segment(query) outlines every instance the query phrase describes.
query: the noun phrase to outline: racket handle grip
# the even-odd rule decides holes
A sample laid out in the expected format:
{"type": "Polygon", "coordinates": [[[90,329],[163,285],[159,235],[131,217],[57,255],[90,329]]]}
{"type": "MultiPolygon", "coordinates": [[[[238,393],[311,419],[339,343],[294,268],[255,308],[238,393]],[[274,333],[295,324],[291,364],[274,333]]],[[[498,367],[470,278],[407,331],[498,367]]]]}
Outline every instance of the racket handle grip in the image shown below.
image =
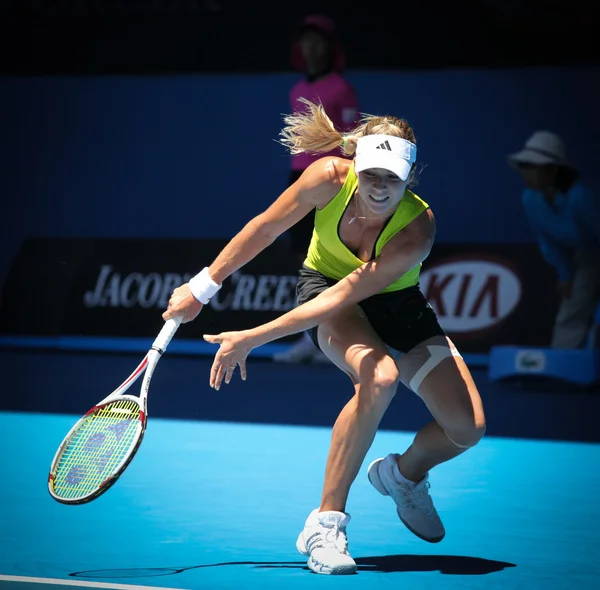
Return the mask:
{"type": "Polygon", "coordinates": [[[180,316],[166,320],[164,325],[160,332],[157,336],[152,345],[152,349],[158,349],[162,352],[165,352],[168,345],[181,323],[183,318],[180,316]]]}

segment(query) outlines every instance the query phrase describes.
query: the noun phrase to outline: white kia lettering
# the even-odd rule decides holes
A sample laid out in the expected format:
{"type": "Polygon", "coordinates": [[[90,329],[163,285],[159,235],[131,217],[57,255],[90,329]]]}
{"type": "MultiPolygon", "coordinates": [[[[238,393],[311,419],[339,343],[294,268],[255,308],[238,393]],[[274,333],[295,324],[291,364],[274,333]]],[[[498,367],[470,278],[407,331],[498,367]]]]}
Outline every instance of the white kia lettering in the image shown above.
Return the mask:
{"type": "Polygon", "coordinates": [[[519,278],[509,267],[497,262],[465,258],[461,260],[441,262],[421,273],[421,289],[435,311],[442,327],[449,333],[465,333],[490,328],[504,319],[513,312],[520,300],[522,288],[519,278]]]}

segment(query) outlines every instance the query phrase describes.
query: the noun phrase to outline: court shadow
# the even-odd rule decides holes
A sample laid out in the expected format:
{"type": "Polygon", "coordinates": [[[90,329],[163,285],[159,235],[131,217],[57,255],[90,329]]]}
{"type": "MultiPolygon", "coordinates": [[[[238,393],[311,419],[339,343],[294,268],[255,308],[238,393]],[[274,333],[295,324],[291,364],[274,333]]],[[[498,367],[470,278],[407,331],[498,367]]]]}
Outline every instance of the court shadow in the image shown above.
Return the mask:
{"type": "MultiPolygon", "coordinates": [[[[395,555],[364,557],[355,557],[359,572],[375,572],[384,573],[407,572],[429,572],[437,571],[442,574],[449,575],[483,575],[501,571],[507,568],[516,567],[517,564],[475,557],[443,555],[413,555],[401,554],[395,555]]],[[[277,564],[256,564],[255,567],[265,568],[290,567],[277,564]]]]}
{"type": "MultiPolygon", "coordinates": [[[[358,568],[358,572],[378,572],[383,573],[436,571],[446,575],[483,575],[501,571],[507,568],[516,567],[514,563],[499,561],[476,557],[444,555],[413,555],[402,554],[382,556],[362,557],[355,558],[358,568]]],[[[173,575],[196,569],[226,566],[249,566],[260,569],[308,569],[305,561],[286,561],[282,562],[268,561],[239,561],[204,564],[182,567],[162,567],[89,570],[70,573],[70,577],[97,579],[123,579],[157,577],[173,575]]]]}
{"type": "Polygon", "coordinates": [[[438,571],[442,574],[451,575],[484,575],[500,571],[517,566],[513,563],[476,557],[447,555],[413,555],[401,554],[371,557],[359,557],[355,558],[359,571],[371,571],[388,573],[397,572],[417,572],[438,571]]]}

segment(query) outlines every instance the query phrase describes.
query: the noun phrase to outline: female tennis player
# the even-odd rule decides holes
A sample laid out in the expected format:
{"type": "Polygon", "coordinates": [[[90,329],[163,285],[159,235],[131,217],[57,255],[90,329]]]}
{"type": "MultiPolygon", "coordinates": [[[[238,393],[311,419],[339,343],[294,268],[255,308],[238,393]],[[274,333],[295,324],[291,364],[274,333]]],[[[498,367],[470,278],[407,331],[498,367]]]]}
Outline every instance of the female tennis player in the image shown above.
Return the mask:
{"type": "Polygon", "coordinates": [[[440,542],[446,533],[429,493],[429,472],[434,466],[451,459],[477,444],[486,430],[481,398],[463,358],[438,323],[436,315],[418,287],[420,269],[435,240],[435,218],[429,206],[408,188],[415,182],[416,145],[413,130],[405,120],[389,116],[365,116],[354,130],[340,135],[321,106],[307,101],[308,111],[287,115],[281,137],[291,153],[328,152],[339,145],[348,159],[328,156],[315,161],[273,204],[243,227],[210,265],[173,292],[163,319],[182,316],[185,323],[194,319],[227,277],[250,261],[290,227],[315,209],[315,231],[297,284],[297,307],[272,321],[252,329],[204,336],[206,341],[219,344],[210,375],[210,386],[216,389],[229,382],[237,366],[246,379],[246,358],[252,349],[291,334],[308,330],[316,344],[351,380],[355,394],[342,410],[334,425],[320,504],[308,517],[296,544],[299,551],[307,556],[310,570],[325,574],[353,574],[357,567],[347,548],[346,526],[351,516],[345,512],[348,494],[375,436],[378,426],[401,383],[420,396],[433,416],[404,453],[391,453],[368,467],[368,480],[378,492],[394,499],[399,518],[410,531],[425,541],[440,542]]]}

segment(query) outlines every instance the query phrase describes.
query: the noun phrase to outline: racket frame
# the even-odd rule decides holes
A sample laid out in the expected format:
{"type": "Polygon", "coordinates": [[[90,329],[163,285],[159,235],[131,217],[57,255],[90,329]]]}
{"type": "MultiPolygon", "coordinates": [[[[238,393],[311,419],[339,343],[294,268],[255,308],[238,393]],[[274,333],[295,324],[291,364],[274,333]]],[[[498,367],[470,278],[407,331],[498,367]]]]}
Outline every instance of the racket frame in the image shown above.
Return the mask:
{"type": "Polygon", "coordinates": [[[175,318],[166,321],[162,329],[143,359],[136,368],[116,389],[90,409],[76,422],[63,439],[53,458],[48,476],[48,491],[55,500],[63,504],[75,505],[88,503],[106,492],[117,480],[122,474],[138,451],[145,434],[147,423],[147,401],[151,379],[158,362],[181,323],[182,318],[175,318]],[[87,419],[89,415],[99,411],[108,404],[120,400],[125,400],[133,402],[140,408],[138,430],[136,434],[137,439],[134,445],[127,454],[100,485],[92,492],[84,496],[72,499],[62,497],[56,494],[53,488],[53,484],[55,477],[55,471],[65,449],[71,441],[72,436],[87,419]],[[144,373],[139,396],[124,394],[139,378],[144,373]]]}

